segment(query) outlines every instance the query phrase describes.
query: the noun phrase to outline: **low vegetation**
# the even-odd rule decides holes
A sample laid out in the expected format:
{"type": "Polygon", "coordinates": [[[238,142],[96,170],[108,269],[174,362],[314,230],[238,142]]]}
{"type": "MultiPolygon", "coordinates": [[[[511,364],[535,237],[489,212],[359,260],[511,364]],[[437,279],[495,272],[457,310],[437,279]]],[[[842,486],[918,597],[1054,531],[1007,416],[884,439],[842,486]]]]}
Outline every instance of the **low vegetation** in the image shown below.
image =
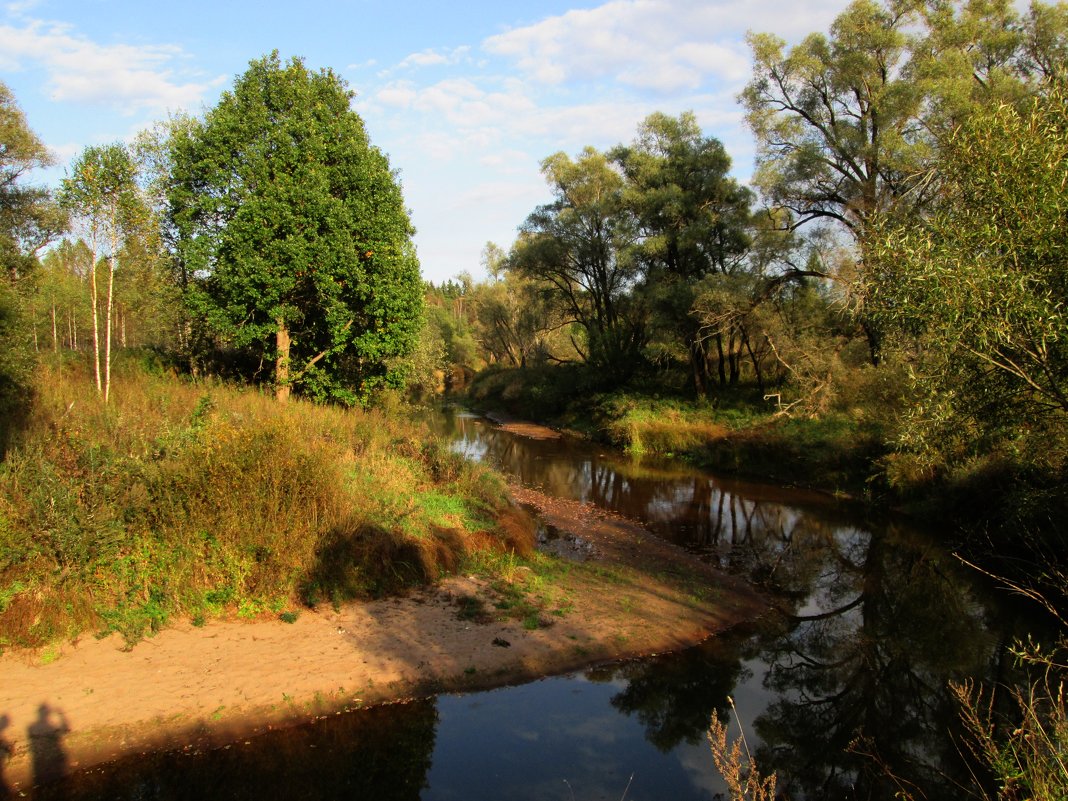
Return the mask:
{"type": "Polygon", "coordinates": [[[181,615],[198,622],[215,615],[282,614],[306,605],[376,595],[391,589],[433,579],[456,568],[470,553],[485,549],[530,551],[530,526],[510,506],[498,477],[453,455],[417,425],[381,411],[353,411],[298,402],[282,405],[260,391],[175,379],[149,358],[146,366],[129,357],[116,366],[109,405],[86,394],[90,368],[80,360],[52,360],[41,366],[33,415],[0,470],[0,645],[32,646],[81,634],[116,631],[133,640],[181,615]]]}

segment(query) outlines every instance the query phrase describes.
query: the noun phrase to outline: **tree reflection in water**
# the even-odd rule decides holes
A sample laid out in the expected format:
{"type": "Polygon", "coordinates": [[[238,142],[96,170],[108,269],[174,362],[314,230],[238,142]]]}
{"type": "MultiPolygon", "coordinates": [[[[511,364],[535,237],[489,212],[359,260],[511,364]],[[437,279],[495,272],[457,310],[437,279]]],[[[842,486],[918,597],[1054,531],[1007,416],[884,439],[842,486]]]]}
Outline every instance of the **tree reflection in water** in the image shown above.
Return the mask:
{"type": "Polygon", "coordinates": [[[132,799],[157,801],[195,799],[245,799],[263,801],[303,798],[389,799],[393,801],[417,801],[424,791],[434,749],[438,714],[434,699],[367,709],[263,734],[245,743],[202,751],[195,748],[148,755],[136,755],[72,775],[67,779],[35,789],[34,798],[40,801],[47,799],[132,799]]]}
{"type": "Polygon", "coordinates": [[[728,700],[746,680],[760,680],[764,709],[751,721],[760,741],[755,757],[763,772],[778,771],[781,789],[791,798],[891,799],[904,786],[918,798],[961,798],[975,783],[958,749],[959,710],[949,692],[948,681],[972,677],[990,679],[1002,650],[990,632],[989,612],[956,562],[919,536],[891,524],[872,533],[783,516],[777,531],[764,514],[759,535],[745,540],[745,567],[783,603],[783,612],[755,628],[729,633],[670,660],[621,666],[612,674],[629,682],[613,699],[613,706],[643,722],[649,740],[661,750],[702,738],[713,714],[727,720],[728,700]],[[765,671],[762,678],[749,676],[749,670],[765,671]]]}
{"type": "Polygon", "coordinates": [[[823,602],[816,608],[801,608],[788,617],[782,635],[763,638],[759,648],[770,669],[764,682],[777,698],[755,723],[764,744],[759,757],[787,777],[787,787],[801,789],[808,797],[893,798],[897,788],[887,780],[888,772],[909,787],[923,788],[927,797],[960,797],[964,785],[971,785],[970,772],[962,762],[955,739],[960,713],[950,694],[947,683],[969,677],[987,678],[998,657],[998,644],[988,632],[988,612],[954,561],[918,536],[891,525],[873,532],[863,553],[833,537],[823,537],[823,548],[795,549],[799,556],[784,567],[811,561],[823,566],[823,602]]]}

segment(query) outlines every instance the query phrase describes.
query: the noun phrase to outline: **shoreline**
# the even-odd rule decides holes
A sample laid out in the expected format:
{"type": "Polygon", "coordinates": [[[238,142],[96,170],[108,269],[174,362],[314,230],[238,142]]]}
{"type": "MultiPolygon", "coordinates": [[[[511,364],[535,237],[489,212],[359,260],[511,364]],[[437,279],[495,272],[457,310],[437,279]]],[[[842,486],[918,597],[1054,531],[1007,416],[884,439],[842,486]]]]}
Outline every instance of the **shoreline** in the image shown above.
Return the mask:
{"type": "MultiPolygon", "coordinates": [[[[583,562],[555,557],[568,566],[548,589],[566,609],[532,630],[516,619],[484,613],[476,620],[463,613],[472,605],[492,611],[501,591],[491,580],[474,575],[454,576],[402,596],[302,612],[294,622],[219,620],[198,628],[188,623],[173,626],[127,649],[117,634],[101,640],[83,638],[63,647],[59,654],[18,652],[0,655],[0,756],[11,754],[0,770],[0,792],[23,793],[32,786],[132,754],[163,750],[215,748],[274,729],[349,710],[443,692],[484,690],[616,661],[683,649],[768,610],[768,602],[741,580],[725,575],[631,521],[583,504],[557,499],[527,488],[512,487],[516,500],[537,510],[555,529],[582,538],[591,556],[583,562]]],[[[510,582],[533,581],[519,569],[510,582]]]]}

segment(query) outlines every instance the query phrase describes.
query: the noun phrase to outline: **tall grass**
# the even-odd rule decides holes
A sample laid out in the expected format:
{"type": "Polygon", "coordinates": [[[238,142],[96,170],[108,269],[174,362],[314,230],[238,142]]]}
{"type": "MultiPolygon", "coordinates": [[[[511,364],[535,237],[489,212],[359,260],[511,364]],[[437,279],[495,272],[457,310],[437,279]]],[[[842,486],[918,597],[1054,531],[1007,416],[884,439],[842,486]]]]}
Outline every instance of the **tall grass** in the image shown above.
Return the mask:
{"type": "Polygon", "coordinates": [[[397,415],[315,406],[300,401],[280,406],[270,396],[217,384],[195,384],[125,363],[115,373],[110,406],[96,400],[84,365],[56,363],[43,364],[37,378],[37,400],[25,431],[0,468],[0,645],[32,646],[90,631],[118,631],[133,640],[183,614],[198,622],[211,615],[279,613],[299,602],[310,604],[378,594],[404,585],[431,580],[455,566],[469,550],[487,547],[529,547],[529,528],[513,517],[502,483],[492,474],[455,456],[420,427],[397,415]]]}

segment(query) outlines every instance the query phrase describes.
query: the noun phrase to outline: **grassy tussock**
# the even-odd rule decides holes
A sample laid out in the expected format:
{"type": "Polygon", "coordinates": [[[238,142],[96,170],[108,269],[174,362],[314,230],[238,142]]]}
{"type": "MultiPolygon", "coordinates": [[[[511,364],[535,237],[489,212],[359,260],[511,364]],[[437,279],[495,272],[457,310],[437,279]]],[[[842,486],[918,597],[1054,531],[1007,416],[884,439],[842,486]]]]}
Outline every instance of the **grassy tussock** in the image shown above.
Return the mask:
{"type": "Polygon", "coordinates": [[[271,397],[218,385],[196,385],[124,365],[113,378],[111,406],[95,401],[90,374],[80,365],[48,364],[39,369],[36,404],[26,431],[0,468],[0,646],[32,646],[90,631],[118,631],[132,640],[182,614],[198,622],[212,615],[283,613],[297,603],[339,602],[433,579],[455,568],[472,549],[486,548],[530,549],[533,532],[509,509],[503,485],[494,475],[455,456],[418,426],[391,415],[314,406],[297,401],[281,407],[271,397]]]}
{"type": "Polygon", "coordinates": [[[610,440],[631,453],[682,454],[691,452],[726,435],[729,429],[713,417],[712,410],[689,404],[645,398],[619,397],[602,404],[605,418],[604,428],[610,440]]]}

